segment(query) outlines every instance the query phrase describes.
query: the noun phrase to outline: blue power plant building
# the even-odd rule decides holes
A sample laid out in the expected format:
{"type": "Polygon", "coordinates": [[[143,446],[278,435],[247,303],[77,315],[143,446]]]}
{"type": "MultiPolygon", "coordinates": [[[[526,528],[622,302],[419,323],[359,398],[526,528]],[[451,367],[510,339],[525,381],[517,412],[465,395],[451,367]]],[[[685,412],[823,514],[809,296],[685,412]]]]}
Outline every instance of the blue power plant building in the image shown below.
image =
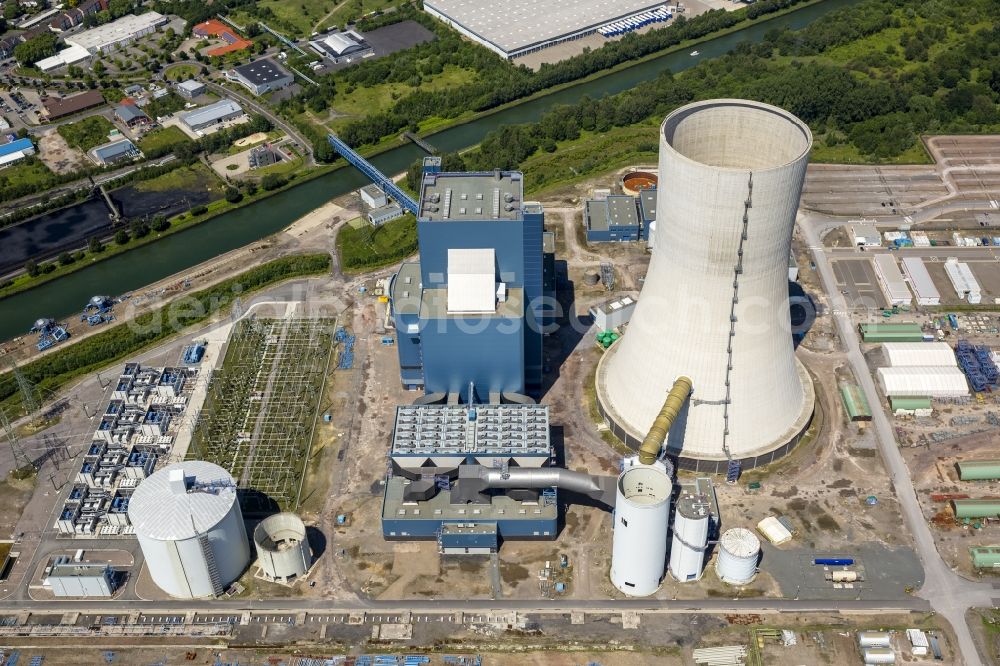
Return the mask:
{"type": "Polygon", "coordinates": [[[390,287],[391,306],[396,328],[402,382],[407,388],[431,394],[451,394],[466,402],[501,403],[503,395],[525,395],[541,386],[543,319],[546,309],[543,297],[543,210],[540,204],[523,201],[523,174],[509,171],[450,173],[440,171],[440,158],[428,157],[424,161],[417,216],[419,261],[404,264],[394,278],[390,287]]]}

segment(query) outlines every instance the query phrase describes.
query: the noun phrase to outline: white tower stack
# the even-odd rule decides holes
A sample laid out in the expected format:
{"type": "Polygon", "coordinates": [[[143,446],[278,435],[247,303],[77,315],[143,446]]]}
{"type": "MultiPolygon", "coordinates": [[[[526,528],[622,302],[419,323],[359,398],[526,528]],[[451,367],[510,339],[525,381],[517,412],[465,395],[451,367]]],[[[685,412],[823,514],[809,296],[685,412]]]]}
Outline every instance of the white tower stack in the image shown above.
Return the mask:
{"type": "Polygon", "coordinates": [[[146,479],[138,486],[129,503],[128,513],[151,576],[156,585],[173,597],[188,599],[220,595],[232,581],[239,577],[249,562],[249,545],[238,501],[235,481],[227,471],[214,464],[201,461],[187,461],[167,466],[146,479]]]}
{"type": "Polygon", "coordinates": [[[613,548],[610,578],[617,589],[629,596],[648,596],[657,591],[663,578],[666,555],[670,500],[672,484],[662,465],[635,465],[623,471],[618,480],[614,520],[613,548]]]}
{"type": "Polygon", "coordinates": [[[703,568],[708,539],[710,516],[710,506],[703,496],[687,495],[677,500],[670,554],[669,571],[673,578],[680,582],[698,581],[703,573],[703,568]]]}
{"type": "Polygon", "coordinates": [[[655,247],[640,299],[625,336],[602,357],[597,378],[599,407],[615,434],[635,449],[651,425],[674,378],[683,374],[691,378],[694,391],[670,432],[667,449],[680,458],[680,467],[724,473],[729,458],[742,460],[745,468],[767,463],[791,449],[811,419],[814,397],[809,376],[794,356],[788,309],[787,264],[793,227],[812,139],[808,126],[784,110],[758,102],[725,99],[699,102],[678,108],[661,125],[655,247]]]}

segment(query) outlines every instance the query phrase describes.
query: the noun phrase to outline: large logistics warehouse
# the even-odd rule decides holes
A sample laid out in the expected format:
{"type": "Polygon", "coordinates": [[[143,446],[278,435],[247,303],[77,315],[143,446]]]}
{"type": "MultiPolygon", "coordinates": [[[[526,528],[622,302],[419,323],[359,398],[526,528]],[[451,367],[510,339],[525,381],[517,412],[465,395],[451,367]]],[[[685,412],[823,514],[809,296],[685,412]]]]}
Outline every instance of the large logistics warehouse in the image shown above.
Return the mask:
{"type": "Polygon", "coordinates": [[[593,33],[602,26],[664,5],[663,1],[653,2],[646,0],[579,0],[575,2],[541,4],[533,0],[512,0],[502,3],[483,2],[479,0],[428,0],[423,3],[425,11],[470,38],[508,59],[525,55],[562,42],[578,39],[593,33]]]}
{"type": "Polygon", "coordinates": [[[912,297],[893,256],[889,254],[879,254],[874,257],[874,268],[890,305],[909,305],[912,301],[912,297]]]}
{"type": "Polygon", "coordinates": [[[902,261],[903,270],[909,281],[917,300],[918,305],[924,305],[933,306],[940,305],[940,295],[921,257],[904,257],[902,261]]]}
{"type": "Polygon", "coordinates": [[[883,344],[883,351],[887,361],[892,367],[935,366],[957,366],[957,360],[951,346],[944,342],[890,342],[883,344]]]}
{"type": "Polygon", "coordinates": [[[877,370],[878,378],[885,394],[890,397],[898,396],[907,397],[928,397],[939,398],[968,396],[970,391],[964,373],[956,367],[882,367],[877,370]]]}

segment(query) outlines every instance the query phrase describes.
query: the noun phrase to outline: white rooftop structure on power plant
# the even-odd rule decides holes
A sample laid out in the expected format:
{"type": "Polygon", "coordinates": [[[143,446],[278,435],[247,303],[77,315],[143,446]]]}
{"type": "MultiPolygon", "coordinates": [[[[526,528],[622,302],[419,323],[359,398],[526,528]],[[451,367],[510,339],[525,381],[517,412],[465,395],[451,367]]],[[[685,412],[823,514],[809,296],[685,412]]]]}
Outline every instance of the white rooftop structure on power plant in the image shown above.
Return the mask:
{"type": "Polygon", "coordinates": [[[472,249],[461,249],[449,248],[448,253],[447,309],[449,314],[462,313],[487,313],[496,311],[497,287],[495,277],[496,272],[494,252],[494,248],[472,249]]]}
{"type": "Polygon", "coordinates": [[[119,46],[133,41],[139,37],[152,33],[160,26],[167,23],[167,18],[161,14],[153,11],[137,15],[128,15],[110,23],[75,34],[65,39],[66,43],[84,48],[91,54],[101,53],[113,50],[119,46]]]}
{"type": "Polygon", "coordinates": [[[909,304],[913,301],[910,291],[896,263],[894,256],[890,254],[877,254],[873,259],[874,266],[876,274],[880,281],[884,292],[891,305],[898,305],[909,304]]]}
{"type": "Polygon", "coordinates": [[[918,305],[940,305],[940,294],[924,264],[922,258],[911,256],[902,258],[902,265],[903,271],[909,280],[911,288],[916,296],[918,305]]]}
{"type": "Polygon", "coordinates": [[[67,48],[63,49],[56,54],[38,61],[34,64],[43,72],[48,72],[63,66],[67,66],[89,58],[92,54],[85,48],[78,45],[72,45],[67,48]]]}
{"type": "Polygon", "coordinates": [[[603,25],[663,6],[663,1],[653,2],[649,0],[576,0],[572,2],[558,2],[540,3],[535,0],[508,0],[502,3],[486,2],[479,0],[426,0],[423,4],[425,11],[454,28],[461,33],[506,58],[514,58],[565,41],[578,38],[594,32],[603,25]]]}
{"type": "Polygon", "coordinates": [[[964,373],[956,366],[905,366],[903,367],[878,367],[877,376],[885,394],[891,397],[922,397],[943,398],[968,396],[970,391],[964,373]]]}
{"type": "Polygon", "coordinates": [[[951,346],[944,342],[885,342],[883,346],[883,350],[890,367],[950,367],[957,366],[957,360],[951,346]]]}
{"type": "Polygon", "coordinates": [[[971,269],[967,263],[961,262],[955,257],[949,257],[945,263],[945,270],[959,298],[965,298],[971,304],[977,304],[981,302],[981,288],[971,269]]]}
{"type": "Polygon", "coordinates": [[[882,236],[873,223],[862,219],[861,221],[851,224],[851,235],[854,241],[855,245],[866,247],[877,247],[882,245],[882,236]]]}

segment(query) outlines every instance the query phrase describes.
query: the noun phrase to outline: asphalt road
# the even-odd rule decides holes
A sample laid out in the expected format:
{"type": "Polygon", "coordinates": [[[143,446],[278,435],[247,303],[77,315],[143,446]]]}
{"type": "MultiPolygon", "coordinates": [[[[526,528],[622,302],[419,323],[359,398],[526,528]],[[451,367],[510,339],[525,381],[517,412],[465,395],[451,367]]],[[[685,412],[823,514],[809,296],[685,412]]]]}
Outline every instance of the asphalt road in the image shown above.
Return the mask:
{"type": "MultiPolygon", "coordinates": [[[[913,536],[917,552],[925,569],[925,582],[918,594],[950,622],[955,632],[965,665],[972,666],[982,664],[965,616],[968,609],[975,607],[992,607],[996,591],[987,583],[974,583],[955,574],[939,555],[929,528],[923,516],[908,469],[900,451],[891,425],[884,409],[873,409],[873,425],[880,454],[893,482],[906,525],[913,536]]],[[[838,287],[820,235],[836,221],[828,216],[817,216],[803,212],[799,221],[831,305],[831,310],[855,376],[871,405],[881,404],[872,376],[865,361],[847,303],[838,287]]]]}

